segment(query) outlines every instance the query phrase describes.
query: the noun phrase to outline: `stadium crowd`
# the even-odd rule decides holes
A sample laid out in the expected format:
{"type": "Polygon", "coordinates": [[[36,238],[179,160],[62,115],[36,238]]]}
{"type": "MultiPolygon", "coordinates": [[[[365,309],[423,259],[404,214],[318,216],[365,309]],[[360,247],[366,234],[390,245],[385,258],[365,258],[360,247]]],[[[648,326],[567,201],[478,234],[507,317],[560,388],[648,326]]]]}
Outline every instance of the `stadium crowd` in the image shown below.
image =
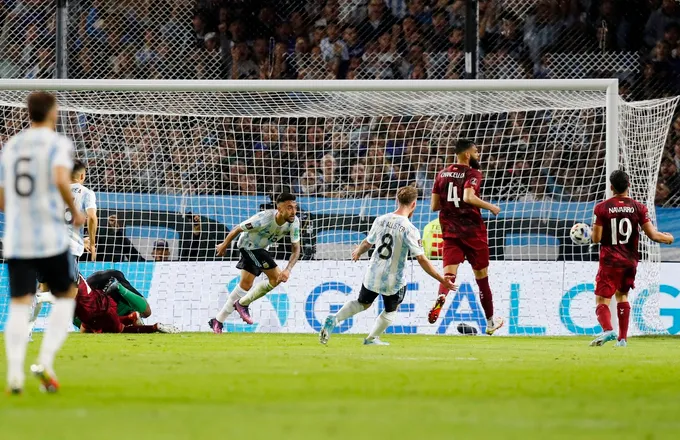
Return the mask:
{"type": "MultiPolygon", "coordinates": [[[[604,153],[602,115],[584,112],[570,117],[558,114],[501,114],[475,120],[441,121],[416,116],[391,118],[292,120],[213,119],[171,121],[144,116],[113,120],[104,116],[72,114],[65,125],[94,169],[89,182],[98,190],[212,194],[256,194],[284,185],[299,194],[339,197],[391,196],[397,186],[407,182],[428,193],[434,173],[445,163],[449,140],[443,133],[474,138],[482,147],[487,177],[485,192],[495,197],[592,201],[602,195],[589,189],[605,183],[598,162],[604,153]],[[577,178],[563,171],[570,166],[586,170],[577,178]]],[[[69,4],[68,73],[71,78],[217,79],[221,78],[378,79],[464,78],[464,0],[263,0],[259,1],[185,0],[72,0],[69,4]]],[[[640,64],[629,69],[583,64],[580,76],[619,76],[625,99],[645,99],[678,94],[680,65],[680,7],[675,0],[479,0],[481,78],[556,78],[555,54],[626,53],[639,55],[640,64]]],[[[55,19],[43,0],[11,0],[0,3],[4,56],[0,54],[0,77],[53,77],[55,19]]],[[[657,204],[665,206],[680,206],[680,116],[671,129],[657,187],[657,204]]],[[[0,126],[3,140],[22,126],[19,119],[9,115],[0,126]]]]}

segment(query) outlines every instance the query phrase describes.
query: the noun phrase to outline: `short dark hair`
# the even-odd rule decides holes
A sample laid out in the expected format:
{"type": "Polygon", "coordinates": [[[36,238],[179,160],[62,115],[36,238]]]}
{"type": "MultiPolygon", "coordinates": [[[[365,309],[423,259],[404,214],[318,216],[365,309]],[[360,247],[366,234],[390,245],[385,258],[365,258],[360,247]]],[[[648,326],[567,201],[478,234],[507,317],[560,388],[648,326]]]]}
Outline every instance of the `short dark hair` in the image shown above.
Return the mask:
{"type": "Polygon", "coordinates": [[[29,117],[32,122],[40,123],[45,121],[49,112],[53,109],[56,104],[56,96],[48,92],[39,91],[37,92],[32,92],[27,99],[27,104],[29,117]]]}
{"type": "Polygon", "coordinates": [[[455,154],[460,154],[464,153],[471,148],[476,145],[474,141],[467,139],[460,139],[456,142],[455,149],[455,154]]]}
{"type": "Polygon", "coordinates": [[[615,193],[618,194],[623,194],[629,188],[630,184],[629,177],[627,173],[621,170],[614,170],[611,174],[609,179],[615,193]]]}
{"type": "Polygon", "coordinates": [[[276,203],[277,205],[288,201],[295,201],[297,197],[293,194],[289,193],[282,193],[278,195],[276,199],[276,203]]]}
{"type": "Polygon", "coordinates": [[[86,170],[87,168],[84,162],[78,159],[74,159],[74,164],[72,170],[72,174],[74,175],[86,170]]]}

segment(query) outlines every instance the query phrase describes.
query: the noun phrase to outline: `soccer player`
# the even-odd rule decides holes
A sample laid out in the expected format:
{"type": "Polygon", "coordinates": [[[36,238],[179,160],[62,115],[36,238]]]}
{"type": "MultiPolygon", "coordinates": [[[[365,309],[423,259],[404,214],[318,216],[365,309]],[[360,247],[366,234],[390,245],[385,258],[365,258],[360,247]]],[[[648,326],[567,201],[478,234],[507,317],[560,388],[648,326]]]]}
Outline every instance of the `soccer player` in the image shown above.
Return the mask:
{"type": "MultiPolygon", "coordinates": [[[[89,245],[85,246],[84,240],[82,236],[82,228],[74,228],[72,222],[72,215],[68,207],[65,209],[64,218],[70,233],[70,248],[74,263],[76,274],[78,274],[78,263],[80,258],[86,249],[90,252],[92,261],[96,261],[96,250],[95,246],[97,229],[98,223],[96,205],[96,198],[94,193],[83,185],[86,175],[86,166],[81,160],[75,160],[71,176],[71,181],[70,190],[75,204],[80,210],[86,214],[88,231],[89,245]]],[[[32,333],[35,324],[42,307],[42,303],[45,302],[45,298],[51,298],[51,295],[46,295],[49,289],[44,283],[44,281],[39,275],[38,280],[40,284],[38,291],[42,294],[36,296],[30,320],[30,332],[32,333]]]]}
{"type": "Polygon", "coordinates": [[[253,323],[248,306],[254,301],[264,296],[279,284],[287,282],[298,259],[301,251],[300,240],[300,221],[296,215],[297,207],[295,195],[284,193],[278,196],[276,200],[277,208],[263,211],[246,220],[229,232],[224,241],[217,246],[217,256],[223,256],[234,239],[238,236],[237,246],[240,252],[240,260],[236,266],[241,270],[240,282],[230,294],[225,304],[215,318],[210,319],[209,324],[214,333],[222,333],[223,323],[235,309],[243,320],[249,324],[253,323]],[[282,271],[266,248],[271,244],[278,241],[285,236],[289,236],[291,240],[291,256],[286,268],[282,271]],[[254,281],[263,271],[268,279],[259,283],[253,288],[254,281]]]}
{"type": "MultiPolygon", "coordinates": [[[[478,195],[482,180],[480,169],[478,148],[473,141],[462,139],[456,143],[455,152],[458,161],[444,169],[436,177],[431,198],[431,208],[434,212],[438,211],[443,237],[443,260],[445,276],[455,279],[459,265],[467,259],[471,265],[480,291],[480,300],[487,322],[486,333],[491,335],[503,325],[503,319],[498,317],[494,318],[493,300],[488,278],[489,254],[487,231],[479,209],[486,209],[497,215],[501,212],[500,207],[481,200],[478,195]]],[[[449,291],[446,285],[441,285],[435,305],[428,314],[428,321],[433,324],[438,318],[449,291]]]]}
{"type": "Polygon", "coordinates": [[[0,169],[0,209],[5,212],[4,253],[8,266],[11,300],[9,314],[5,330],[8,390],[14,395],[22,392],[25,378],[24,365],[29,334],[31,304],[36,291],[36,280],[39,275],[49,286],[55,297],[40,350],[37,364],[31,366],[31,371],[41,382],[41,389],[48,392],[57,392],[59,385],[54,370],[54,359],[66,338],[74,311],[77,280],[72,258],[69,251],[69,236],[63,215],[66,206],[71,210],[73,226],[81,227],[86,219],[74,202],[70,189],[73,160],[73,143],[55,131],[58,115],[56,96],[45,92],[35,92],[28,95],[27,106],[31,126],[10,139],[3,148],[0,169]]]}
{"type": "Polygon", "coordinates": [[[419,231],[409,220],[415,210],[418,192],[415,187],[407,186],[399,189],[397,194],[398,206],[396,211],[379,217],[375,220],[367,237],[352,253],[352,260],[356,261],[376,243],[377,247],[373,253],[357,300],[347,301],[336,315],[328,315],[319,334],[319,339],[322,344],[327,344],[333,330],[337,324],[364,310],[368,309],[378,296],[382,295],[385,308],[377,318],[371,332],[364,340],[364,345],[390,345],[380,340],[380,336],[394,320],[398,306],[403,301],[406,291],[405,267],[409,254],[416,259],[425,272],[450,290],[456,289],[452,281],[438,273],[424,254],[419,231]]]}
{"type": "Polygon", "coordinates": [[[612,297],[616,295],[619,330],[617,346],[627,346],[627,335],[631,308],[627,297],[629,290],[633,288],[639,259],[638,245],[640,227],[652,241],[665,244],[672,244],[675,238],[669,233],[659,232],[650,220],[646,206],[628,197],[629,177],[624,171],[616,170],[610,175],[610,183],[613,197],[597,204],[594,210],[595,222],[592,233],[592,243],[601,243],[598,270],[595,287],[597,319],[604,331],[589,344],[593,346],[600,346],[617,338],[616,332],[613,331],[609,306],[612,297]]]}
{"type": "Polygon", "coordinates": [[[118,305],[113,296],[120,295],[122,286],[116,278],[111,278],[110,282],[102,289],[91,287],[83,277],[79,276],[78,292],[76,298],[75,317],[79,320],[81,332],[86,333],[179,333],[178,329],[173,326],[158,323],[153,325],[143,325],[139,319],[139,314],[135,312],[125,316],[118,316],[118,305]]]}

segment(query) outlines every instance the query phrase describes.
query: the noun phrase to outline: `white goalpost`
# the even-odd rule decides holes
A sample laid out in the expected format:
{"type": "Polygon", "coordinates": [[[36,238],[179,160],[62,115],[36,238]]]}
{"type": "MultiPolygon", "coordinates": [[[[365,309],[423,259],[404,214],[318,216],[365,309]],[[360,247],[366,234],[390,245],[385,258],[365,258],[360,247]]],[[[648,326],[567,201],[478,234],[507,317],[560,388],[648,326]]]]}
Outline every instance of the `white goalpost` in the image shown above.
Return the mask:
{"type": "MultiPolygon", "coordinates": [[[[608,174],[619,167],[631,175],[631,196],[646,204],[655,221],[654,198],[659,165],[677,98],[630,103],[619,100],[617,79],[587,80],[271,81],[0,80],[0,143],[26,126],[25,98],[33,90],[56,91],[60,106],[60,131],[74,140],[77,156],[89,165],[86,185],[97,193],[101,232],[98,241],[98,261],[80,263],[83,274],[106,268],[118,268],[148,298],[156,321],[171,323],[187,331],[208,331],[207,320],[215,315],[238,280],[236,248],[224,258],[215,258],[214,247],[239,222],[271,205],[271,197],[283,191],[297,194],[303,230],[303,254],[289,281],[251,306],[255,324],[248,327],[232,316],[226,324],[225,331],[317,332],[324,317],[359,291],[366,262],[351,263],[349,253],[365,236],[374,218],[394,208],[397,187],[415,185],[422,195],[412,222],[420,229],[429,257],[441,258],[436,214],[428,209],[434,175],[452,160],[453,147],[459,138],[473,139],[480,148],[483,179],[481,197],[499,204],[503,210],[497,218],[486,216],[491,254],[490,279],[497,315],[507,317],[501,335],[590,335],[599,331],[594,311],[593,285],[597,267],[597,248],[572,244],[568,229],[576,222],[592,223],[592,207],[609,194],[608,174]]],[[[455,334],[457,322],[483,327],[485,323],[471,269],[464,263],[457,279],[461,290],[451,295],[437,324],[427,324],[426,314],[436,297],[437,285],[415,265],[410,272],[407,296],[389,333],[455,334]]],[[[632,297],[631,334],[663,333],[670,323],[660,310],[667,298],[659,291],[663,273],[658,245],[643,238],[640,244],[642,259],[632,297]]],[[[372,311],[342,323],[341,332],[367,332],[381,304],[372,311]]],[[[0,331],[4,326],[8,297],[5,279],[0,288],[0,331]]],[[[281,265],[289,256],[289,245],[285,240],[272,249],[281,265]]]]}

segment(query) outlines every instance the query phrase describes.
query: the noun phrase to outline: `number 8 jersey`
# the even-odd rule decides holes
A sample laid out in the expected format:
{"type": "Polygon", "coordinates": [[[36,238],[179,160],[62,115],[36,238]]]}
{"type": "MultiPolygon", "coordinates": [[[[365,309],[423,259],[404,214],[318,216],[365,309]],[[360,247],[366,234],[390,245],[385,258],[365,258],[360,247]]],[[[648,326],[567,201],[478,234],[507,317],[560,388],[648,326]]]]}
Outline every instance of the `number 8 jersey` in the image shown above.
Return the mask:
{"type": "Polygon", "coordinates": [[[409,253],[413,258],[424,254],[420,233],[407,217],[391,213],[379,217],[375,220],[366,239],[371,244],[375,246],[363,283],[364,287],[373,292],[388,296],[396,294],[400,289],[406,285],[405,268],[409,253]]]}
{"type": "Polygon", "coordinates": [[[11,138],[2,149],[0,172],[0,187],[4,188],[5,200],[5,219],[3,245],[4,258],[34,259],[52,257],[68,251],[69,246],[69,236],[64,219],[65,206],[55,182],[54,167],[65,167],[70,171],[73,166],[73,145],[67,138],[47,128],[30,128],[11,138]]]}
{"type": "Polygon", "coordinates": [[[636,267],[640,257],[638,250],[639,234],[640,227],[651,220],[646,206],[628,197],[615,196],[597,204],[594,210],[595,218],[595,224],[603,227],[600,252],[600,265],[609,267],[622,268],[636,267]]]}
{"type": "Polygon", "coordinates": [[[482,180],[481,172],[466,165],[458,164],[453,164],[441,171],[436,177],[432,192],[439,195],[441,208],[439,215],[443,238],[467,238],[471,236],[478,236],[486,238],[486,229],[479,208],[464,202],[463,197],[465,188],[473,188],[478,196],[482,180]]]}

